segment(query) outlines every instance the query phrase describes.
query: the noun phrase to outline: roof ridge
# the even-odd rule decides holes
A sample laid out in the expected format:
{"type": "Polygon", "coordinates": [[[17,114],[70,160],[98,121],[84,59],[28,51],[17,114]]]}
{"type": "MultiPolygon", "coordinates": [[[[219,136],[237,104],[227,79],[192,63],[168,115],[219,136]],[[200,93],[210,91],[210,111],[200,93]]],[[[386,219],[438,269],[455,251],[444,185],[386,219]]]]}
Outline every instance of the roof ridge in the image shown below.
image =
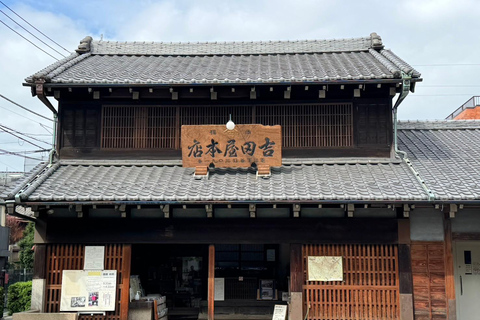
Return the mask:
{"type": "Polygon", "coordinates": [[[465,120],[408,120],[398,121],[398,129],[401,130],[451,130],[480,129],[480,120],[472,119],[467,119],[465,120]]]}

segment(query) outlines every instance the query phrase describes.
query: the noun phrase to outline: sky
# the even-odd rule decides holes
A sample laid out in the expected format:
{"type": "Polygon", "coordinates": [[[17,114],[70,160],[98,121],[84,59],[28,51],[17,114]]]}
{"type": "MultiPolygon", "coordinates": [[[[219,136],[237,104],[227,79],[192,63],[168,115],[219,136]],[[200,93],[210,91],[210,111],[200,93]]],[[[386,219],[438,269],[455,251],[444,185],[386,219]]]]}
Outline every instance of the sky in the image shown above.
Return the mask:
{"type": "MultiPolygon", "coordinates": [[[[200,41],[250,41],[331,39],[364,37],[375,31],[382,37],[384,45],[420,72],[423,80],[399,107],[399,120],[426,120],[443,119],[475,95],[480,95],[480,44],[478,32],[480,28],[480,0],[398,0],[394,1],[376,0],[213,0],[160,0],[111,0],[93,1],[51,0],[41,2],[37,0],[0,0],[0,20],[58,59],[61,54],[69,55],[66,51],[36,32],[5,6],[7,6],[32,25],[71,53],[76,49],[81,39],[88,35],[96,40],[185,42],[200,41]],[[56,52],[37,40],[9,19],[4,13],[51,46],[56,52]]],[[[52,118],[51,112],[23,84],[25,78],[55,62],[54,58],[41,51],[0,22],[0,94],[48,118],[52,118]]],[[[29,113],[0,97],[0,125],[34,137],[35,146],[0,130],[0,171],[25,171],[38,161],[4,153],[19,152],[36,159],[46,158],[46,153],[24,153],[50,147],[53,124],[48,120],[29,113]]]]}

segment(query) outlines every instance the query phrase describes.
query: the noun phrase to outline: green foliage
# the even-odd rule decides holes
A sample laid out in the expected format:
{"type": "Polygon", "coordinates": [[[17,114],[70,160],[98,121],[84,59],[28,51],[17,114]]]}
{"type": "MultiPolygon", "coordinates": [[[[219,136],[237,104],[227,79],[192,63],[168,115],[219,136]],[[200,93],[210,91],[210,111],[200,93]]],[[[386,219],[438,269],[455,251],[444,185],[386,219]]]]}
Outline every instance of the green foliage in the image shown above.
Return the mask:
{"type": "Polygon", "coordinates": [[[26,227],[23,234],[23,238],[19,241],[20,253],[20,264],[21,268],[33,269],[34,256],[34,252],[32,249],[34,245],[34,238],[35,224],[30,222],[26,227]]]}
{"type": "Polygon", "coordinates": [[[14,313],[30,310],[31,303],[31,299],[32,283],[31,281],[27,282],[18,282],[8,287],[7,302],[7,309],[10,316],[14,313]]]}
{"type": "Polygon", "coordinates": [[[4,287],[1,287],[0,285],[0,317],[3,317],[4,307],[4,287]]]}

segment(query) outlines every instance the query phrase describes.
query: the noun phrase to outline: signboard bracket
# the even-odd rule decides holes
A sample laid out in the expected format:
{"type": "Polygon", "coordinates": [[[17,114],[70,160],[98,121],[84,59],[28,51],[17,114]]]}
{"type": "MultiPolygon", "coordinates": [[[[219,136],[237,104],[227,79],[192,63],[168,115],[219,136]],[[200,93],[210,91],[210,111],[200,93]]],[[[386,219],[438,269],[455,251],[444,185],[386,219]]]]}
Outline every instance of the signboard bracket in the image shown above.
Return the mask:
{"type": "Polygon", "coordinates": [[[258,180],[258,177],[267,177],[271,176],[271,167],[268,165],[258,165],[257,168],[256,176],[258,180]]]}

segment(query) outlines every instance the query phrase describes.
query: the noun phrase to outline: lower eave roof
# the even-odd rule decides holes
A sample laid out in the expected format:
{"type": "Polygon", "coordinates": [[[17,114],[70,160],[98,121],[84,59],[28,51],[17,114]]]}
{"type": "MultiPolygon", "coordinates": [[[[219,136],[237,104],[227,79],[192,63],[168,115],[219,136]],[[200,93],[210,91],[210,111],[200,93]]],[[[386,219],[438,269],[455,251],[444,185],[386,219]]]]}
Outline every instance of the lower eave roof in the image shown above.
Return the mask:
{"type": "Polygon", "coordinates": [[[17,194],[20,200],[27,203],[40,202],[135,202],[256,202],[295,201],[299,202],[326,201],[394,202],[399,201],[428,201],[428,196],[404,162],[396,159],[370,159],[345,161],[329,160],[323,162],[316,160],[309,164],[292,162],[272,169],[271,176],[264,178],[258,177],[252,168],[229,169],[219,168],[211,170],[208,178],[194,178],[194,168],[184,168],[178,165],[155,161],[147,162],[125,161],[118,163],[106,161],[61,161],[48,168],[38,177],[17,194]]]}

